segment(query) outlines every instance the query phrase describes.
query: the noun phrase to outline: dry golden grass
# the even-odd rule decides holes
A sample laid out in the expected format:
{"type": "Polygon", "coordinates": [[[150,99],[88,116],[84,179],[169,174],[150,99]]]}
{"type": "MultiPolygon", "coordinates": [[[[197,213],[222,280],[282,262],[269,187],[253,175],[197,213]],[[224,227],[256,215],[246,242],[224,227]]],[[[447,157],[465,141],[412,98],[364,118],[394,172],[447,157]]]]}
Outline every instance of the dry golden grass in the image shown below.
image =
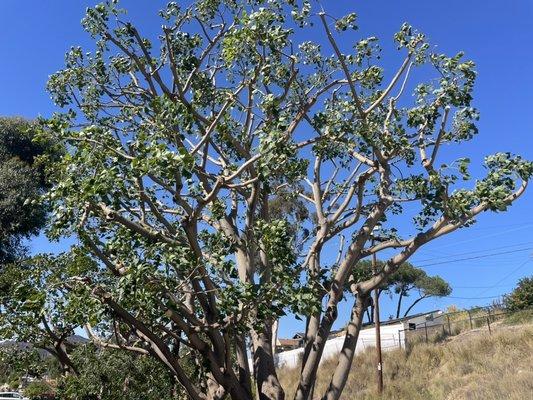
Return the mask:
{"type": "MultiPolygon", "coordinates": [[[[434,399],[451,400],[500,400],[504,399],[523,400],[533,399],[533,325],[507,326],[498,323],[491,336],[486,329],[478,329],[449,338],[441,343],[419,344],[412,347],[410,351],[398,350],[384,353],[384,371],[385,393],[381,399],[422,400],[434,399]]],[[[342,399],[348,400],[363,399],[367,400],[379,398],[375,393],[374,353],[371,349],[356,357],[342,399]]],[[[323,394],[335,365],[335,360],[330,360],[323,363],[319,371],[319,377],[315,392],[316,398],[323,394]]],[[[287,393],[287,398],[292,398],[297,383],[298,369],[280,371],[280,378],[287,393]]]]}

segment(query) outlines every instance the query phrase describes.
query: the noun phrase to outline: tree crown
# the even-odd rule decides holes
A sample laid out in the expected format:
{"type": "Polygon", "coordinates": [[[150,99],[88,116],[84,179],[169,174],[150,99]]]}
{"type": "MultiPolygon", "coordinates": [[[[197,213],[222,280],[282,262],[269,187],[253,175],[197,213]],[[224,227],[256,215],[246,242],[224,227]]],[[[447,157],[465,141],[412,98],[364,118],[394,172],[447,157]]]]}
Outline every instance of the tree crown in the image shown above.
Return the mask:
{"type": "MultiPolygon", "coordinates": [[[[47,89],[64,112],[44,122],[42,136],[65,143],[69,149],[55,169],[55,184],[47,198],[53,209],[50,236],[75,235],[96,261],[96,269],[76,271],[64,280],[83,289],[79,293],[99,301],[103,309],[93,311],[106,331],[116,319],[142,339],[172,369],[191,397],[199,400],[204,395],[188,381],[170,349],[179,342],[205,357],[215,380],[235,398],[246,398],[248,389],[236,381],[229,348],[232,334],[240,344],[245,331],[253,338],[257,363],[269,357],[265,345],[272,320],[289,311],[305,316],[316,329],[309,333],[314,345],[305,358],[298,398],[306,398],[321,355],[322,337],[337,318],[337,304],[348,281],[358,308],[372,289],[385,283],[422,245],[469,224],[483,211],[504,211],[524,190],[533,171],[533,163],[506,152],[485,158],[486,176],[473,181],[468,172],[468,157],[445,163],[439,161],[445,146],[473,139],[479,112],[471,104],[476,66],[461,53],[450,56],[433,52],[422,33],[405,23],[394,37],[402,61],[392,74],[382,68],[379,41],[374,37],[354,39],[355,13],[338,19],[312,9],[308,1],[203,1],[181,7],[173,1],[160,12],[165,24],[157,40],[146,39],[112,0],[89,9],[82,25],[96,41],[96,50],[90,54],[75,46],[66,54],[66,68],[51,76],[47,89]],[[388,255],[375,275],[353,280],[361,260],[376,253],[388,255]],[[413,222],[407,230],[393,224],[391,216],[410,213],[413,222]],[[422,67],[433,77],[413,86],[411,82],[422,67]],[[319,31],[327,41],[327,45],[301,39],[319,31]],[[372,239],[379,224],[383,225],[378,243],[372,239]],[[298,208],[280,208],[299,198],[298,208]],[[413,98],[405,95],[414,86],[413,98]]],[[[442,290],[433,281],[426,290],[442,290]]],[[[272,369],[273,361],[260,364],[272,369]]]]}

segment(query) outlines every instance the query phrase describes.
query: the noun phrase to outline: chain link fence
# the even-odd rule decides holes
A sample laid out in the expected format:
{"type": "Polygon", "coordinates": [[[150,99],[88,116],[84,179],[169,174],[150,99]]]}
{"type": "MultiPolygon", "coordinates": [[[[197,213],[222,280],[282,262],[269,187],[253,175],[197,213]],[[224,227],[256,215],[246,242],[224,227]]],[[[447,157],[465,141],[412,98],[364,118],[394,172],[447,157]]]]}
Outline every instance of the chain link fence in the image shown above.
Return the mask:
{"type": "Polygon", "coordinates": [[[408,347],[421,342],[436,342],[448,336],[452,336],[468,330],[473,330],[479,328],[486,328],[490,335],[496,327],[496,322],[503,320],[505,317],[516,313],[501,307],[488,306],[490,307],[479,307],[474,309],[445,313],[439,318],[440,323],[433,323],[430,325],[426,323],[412,324],[406,329],[398,330],[398,343],[399,347],[408,347]]]}
{"type": "MultiPolygon", "coordinates": [[[[498,323],[506,317],[526,312],[533,313],[533,309],[513,312],[501,307],[490,306],[452,312],[436,314],[432,314],[431,318],[421,323],[409,323],[408,319],[395,322],[393,324],[385,323],[381,326],[381,344],[382,352],[400,348],[406,349],[418,343],[430,343],[437,342],[447,337],[456,335],[462,332],[482,328],[490,335],[498,327],[498,323]]],[[[276,368],[295,368],[300,365],[304,349],[300,348],[274,354],[276,368]]],[[[376,346],[375,328],[370,325],[360,331],[355,352],[359,353],[376,346]]],[[[338,356],[342,348],[344,340],[344,335],[327,339],[323,353],[322,361],[338,356]]],[[[250,365],[253,361],[249,359],[250,365]]]]}

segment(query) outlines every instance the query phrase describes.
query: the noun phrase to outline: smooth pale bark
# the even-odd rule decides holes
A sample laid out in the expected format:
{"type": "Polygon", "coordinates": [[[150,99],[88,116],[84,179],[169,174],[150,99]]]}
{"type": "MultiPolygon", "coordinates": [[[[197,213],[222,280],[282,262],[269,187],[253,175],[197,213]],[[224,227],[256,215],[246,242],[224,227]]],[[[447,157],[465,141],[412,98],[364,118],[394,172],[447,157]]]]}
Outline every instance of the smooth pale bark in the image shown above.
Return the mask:
{"type": "Polygon", "coordinates": [[[352,309],[350,321],[348,325],[344,343],[341,351],[338,356],[338,362],[328,388],[322,400],[338,400],[343,390],[349,375],[354,356],[359,333],[360,331],[365,309],[368,307],[368,298],[357,296],[356,300],[352,309]]]}
{"type": "MultiPolygon", "coordinates": [[[[260,330],[254,329],[251,334],[254,351],[254,368],[259,400],[285,400],[285,394],[277,376],[274,361],[274,351],[272,343],[273,323],[273,319],[266,319],[260,330]]],[[[272,266],[269,257],[265,251],[266,247],[262,242],[261,237],[258,251],[259,259],[258,268],[260,271],[260,285],[269,284],[271,280],[272,266]]],[[[260,212],[261,218],[266,221],[270,220],[270,216],[268,204],[268,192],[264,190],[261,194],[262,206],[260,212]]]]}
{"type": "MultiPolygon", "coordinates": [[[[310,353],[315,339],[318,332],[320,321],[320,313],[316,313],[308,317],[306,326],[304,351],[302,361],[302,371],[308,360],[308,357],[310,353]]],[[[314,382],[310,389],[310,391],[307,397],[309,399],[313,399],[314,389],[314,382]]]]}
{"type": "Polygon", "coordinates": [[[272,344],[273,354],[277,353],[276,352],[276,348],[278,335],[279,321],[277,318],[273,323],[272,326],[272,344]]]}
{"type": "Polygon", "coordinates": [[[207,400],[219,400],[223,399],[226,394],[226,392],[224,388],[215,381],[212,374],[208,372],[207,377],[207,400]]]}
{"type": "MultiPolygon", "coordinates": [[[[316,379],[316,375],[318,367],[325,345],[333,324],[337,318],[338,313],[337,308],[338,303],[342,297],[344,290],[344,285],[347,279],[351,269],[361,259],[361,250],[371,234],[372,230],[376,225],[389,204],[389,200],[380,200],[368,216],[355,239],[349,247],[347,252],[336,273],[330,289],[328,303],[318,331],[312,346],[307,360],[302,369],[300,380],[294,399],[297,400],[307,400],[312,387],[316,379]]],[[[388,182],[389,178],[389,169],[382,172],[383,180],[388,182]]],[[[364,291],[358,290],[359,293],[369,293],[370,290],[366,289],[364,291]]],[[[383,281],[378,281],[372,288],[379,286],[383,281]]]]}
{"type": "Polygon", "coordinates": [[[326,310],[316,336],[314,340],[311,344],[309,353],[306,361],[303,366],[299,384],[294,399],[297,400],[307,400],[312,387],[314,386],[318,367],[325,345],[333,324],[337,317],[337,306],[335,301],[335,304],[329,304],[326,310]]]}
{"type": "MultiPolygon", "coordinates": [[[[203,400],[207,398],[205,394],[198,391],[180,365],[178,358],[174,356],[169,348],[159,336],[155,334],[141,321],[137,319],[124,309],[107,294],[102,294],[102,299],[104,303],[111,307],[116,314],[133,328],[137,336],[149,344],[151,348],[150,351],[161,361],[167,366],[182,385],[192,399],[199,400],[203,400]]],[[[238,379],[231,368],[225,368],[221,365],[217,363],[217,358],[208,347],[200,350],[204,358],[208,361],[213,380],[227,391],[233,400],[251,400],[248,393],[239,383],[238,379]]]]}
{"type": "MultiPolygon", "coordinates": [[[[310,354],[320,326],[320,321],[321,313],[317,312],[307,317],[304,341],[304,350],[302,360],[302,372],[308,360],[309,354],[310,354]]],[[[309,261],[311,268],[310,272],[312,277],[311,281],[316,282],[320,266],[319,254],[321,247],[321,243],[319,240],[313,251],[319,252],[316,254],[312,254],[309,261]]],[[[315,383],[313,382],[305,400],[313,398],[315,383]]],[[[326,233],[321,231],[320,236],[321,237],[326,233]]]]}

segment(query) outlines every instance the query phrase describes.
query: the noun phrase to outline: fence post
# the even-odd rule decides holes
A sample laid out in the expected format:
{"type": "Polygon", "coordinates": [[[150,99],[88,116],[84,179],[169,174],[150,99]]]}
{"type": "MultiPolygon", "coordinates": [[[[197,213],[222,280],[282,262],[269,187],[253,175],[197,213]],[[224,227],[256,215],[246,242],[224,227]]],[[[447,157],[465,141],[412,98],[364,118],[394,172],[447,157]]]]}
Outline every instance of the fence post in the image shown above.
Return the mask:
{"type": "Polygon", "coordinates": [[[401,330],[398,330],[398,338],[399,346],[400,350],[402,348],[401,343],[401,330]]]}
{"type": "Polygon", "coordinates": [[[488,310],[488,316],[489,320],[492,318],[491,311],[490,307],[488,310]]]}
{"type": "Polygon", "coordinates": [[[491,318],[487,317],[487,324],[489,332],[489,334],[492,334],[491,330],[490,319],[491,318]]]}
{"type": "Polygon", "coordinates": [[[446,317],[447,317],[448,329],[448,333],[449,335],[453,334],[451,332],[451,327],[449,315],[447,313],[446,317]]]}
{"type": "Polygon", "coordinates": [[[427,326],[427,322],[424,322],[425,336],[425,340],[427,344],[428,342],[428,335],[427,326]]]}
{"type": "Polygon", "coordinates": [[[472,318],[470,310],[467,310],[469,318],[470,326],[471,331],[473,328],[472,318]]]}

